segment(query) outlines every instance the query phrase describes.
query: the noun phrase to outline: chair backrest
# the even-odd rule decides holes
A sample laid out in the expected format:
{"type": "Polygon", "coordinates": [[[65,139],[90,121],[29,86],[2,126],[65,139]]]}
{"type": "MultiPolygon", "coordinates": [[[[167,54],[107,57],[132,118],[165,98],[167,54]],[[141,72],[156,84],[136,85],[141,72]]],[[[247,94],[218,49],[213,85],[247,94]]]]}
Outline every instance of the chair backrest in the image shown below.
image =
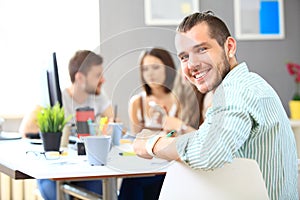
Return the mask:
{"type": "Polygon", "coordinates": [[[184,164],[175,161],[167,170],[167,172],[161,191],[159,199],[162,200],[180,200],[184,199],[193,200],[252,200],[269,200],[268,195],[263,177],[256,161],[248,159],[237,158],[230,164],[226,164],[221,168],[207,171],[203,170],[194,170],[184,164]]]}

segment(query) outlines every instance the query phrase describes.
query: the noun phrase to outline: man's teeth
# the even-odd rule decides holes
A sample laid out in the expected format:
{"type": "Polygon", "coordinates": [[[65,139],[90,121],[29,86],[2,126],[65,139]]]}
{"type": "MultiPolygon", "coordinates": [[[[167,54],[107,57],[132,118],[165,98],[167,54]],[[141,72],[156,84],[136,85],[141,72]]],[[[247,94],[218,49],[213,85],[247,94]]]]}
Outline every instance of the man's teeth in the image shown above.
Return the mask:
{"type": "Polygon", "coordinates": [[[203,72],[195,75],[193,76],[197,79],[203,77],[206,73],[207,72],[203,72]]]}

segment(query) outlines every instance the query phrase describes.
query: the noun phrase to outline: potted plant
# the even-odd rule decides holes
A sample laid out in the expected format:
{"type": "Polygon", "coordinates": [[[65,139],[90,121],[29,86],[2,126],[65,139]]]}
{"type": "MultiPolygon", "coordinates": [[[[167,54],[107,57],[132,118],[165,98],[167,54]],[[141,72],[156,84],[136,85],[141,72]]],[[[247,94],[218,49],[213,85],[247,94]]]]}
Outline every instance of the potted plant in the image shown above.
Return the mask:
{"type": "Polygon", "coordinates": [[[300,119],[300,65],[296,63],[289,62],[286,66],[289,74],[294,77],[295,84],[295,88],[296,90],[291,101],[289,103],[291,118],[292,119],[300,119]]]}
{"type": "Polygon", "coordinates": [[[40,135],[42,139],[43,143],[43,146],[45,151],[59,151],[62,133],[62,131],[67,122],[71,119],[71,116],[65,118],[64,108],[59,105],[61,104],[57,103],[53,106],[49,106],[42,108],[41,109],[37,114],[37,123],[40,130],[40,135]]]}

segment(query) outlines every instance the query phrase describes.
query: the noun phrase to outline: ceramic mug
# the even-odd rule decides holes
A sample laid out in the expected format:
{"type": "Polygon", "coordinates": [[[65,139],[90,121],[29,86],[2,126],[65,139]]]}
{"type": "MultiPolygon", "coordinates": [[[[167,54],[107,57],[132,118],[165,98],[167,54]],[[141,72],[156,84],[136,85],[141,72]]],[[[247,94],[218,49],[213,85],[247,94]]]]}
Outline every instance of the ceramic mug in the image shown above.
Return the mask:
{"type": "Polygon", "coordinates": [[[107,163],[108,154],[111,148],[111,137],[107,136],[85,136],[87,137],[82,137],[82,138],[84,142],[87,159],[90,165],[97,166],[102,165],[106,165],[107,163]]]}

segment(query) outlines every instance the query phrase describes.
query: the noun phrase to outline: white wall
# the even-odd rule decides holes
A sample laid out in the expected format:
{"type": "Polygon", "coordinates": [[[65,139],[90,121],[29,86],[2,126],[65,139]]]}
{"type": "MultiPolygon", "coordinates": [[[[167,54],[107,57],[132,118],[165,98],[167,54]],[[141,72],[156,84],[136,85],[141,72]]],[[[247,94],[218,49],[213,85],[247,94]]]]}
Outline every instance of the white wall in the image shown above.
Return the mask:
{"type": "Polygon", "coordinates": [[[0,0],[0,52],[1,56],[0,79],[0,117],[7,118],[4,127],[4,131],[18,131],[21,119],[25,114],[34,108],[36,104],[45,104],[44,100],[49,98],[45,95],[49,94],[46,87],[42,87],[41,82],[47,82],[41,78],[41,74],[51,64],[52,52],[56,52],[60,77],[60,83],[62,90],[70,84],[68,69],[68,64],[69,60],[78,49],[88,49],[93,51],[99,47],[100,41],[99,4],[99,0],[46,0],[42,1],[38,0],[0,0]]]}
{"type": "MultiPolygon", "coordinates": [[[[140,49],[149,46],[162,46],[174,53],[174,38],[172,33],[176,28],[176,26],[146,26],[144,20],[144,1],[138,0],[108,0],[100,0],[101,47],[101,51],[106,61],[106,66],[113,69],[114,73],[107,72],[107,83],[103,86],[111,91],[110,95],[116,103],[120,104],[122,118],[127,119],[128,115],[126,112],[130,89],[133,91],[138,88],[140,83],[138,70],[136,70],[138,54],[140,49]],[[114,88],[125,88],[117,90],[114,88]]],[[[289,0],[284,2],[284,9],[285,31],[286,35],[285,39],[281,40],[238,41],[237,57],[239,61],[247,61],[250,70],[257,72],[267,80],[274,88],[278,92],[287,113],[289,114],[288,101],[291,100],[294,90],[294,85],[293,80],[288,74],[285,66],[287,61],[291,61],[300,63],[300,28],[299,24],[300,14],[300,0],[289,0]]],[[[234,9],[233,0],[220,1],[218,0],[199,0],[200,11],[212,10],[215,14],[223,19],[227,24],[234,37],[234,9]]]]}
{"type": "MultiPolygon", "coordinates": [[[[86,0],[46,0],[42,1],[38,0],[0,0],[0,52],[1,56],[0,79],[0,91],[1,95],[0,108],[0,116],[7,115],[21,116],[28,111],[35,105],[40,103],[40,75],[51,63],[52,52],[57,52],[57,56],[59,68],[61,85],[63,89],[70,84],[68,72],[68,61],[77,49],[86,49],[93,50],[99,47],[100,41],[99,8],[99,2],[96,0],[84,1],[86,0]]],[[[46,91],[46,88],[41,89],[46,91]]]]}

